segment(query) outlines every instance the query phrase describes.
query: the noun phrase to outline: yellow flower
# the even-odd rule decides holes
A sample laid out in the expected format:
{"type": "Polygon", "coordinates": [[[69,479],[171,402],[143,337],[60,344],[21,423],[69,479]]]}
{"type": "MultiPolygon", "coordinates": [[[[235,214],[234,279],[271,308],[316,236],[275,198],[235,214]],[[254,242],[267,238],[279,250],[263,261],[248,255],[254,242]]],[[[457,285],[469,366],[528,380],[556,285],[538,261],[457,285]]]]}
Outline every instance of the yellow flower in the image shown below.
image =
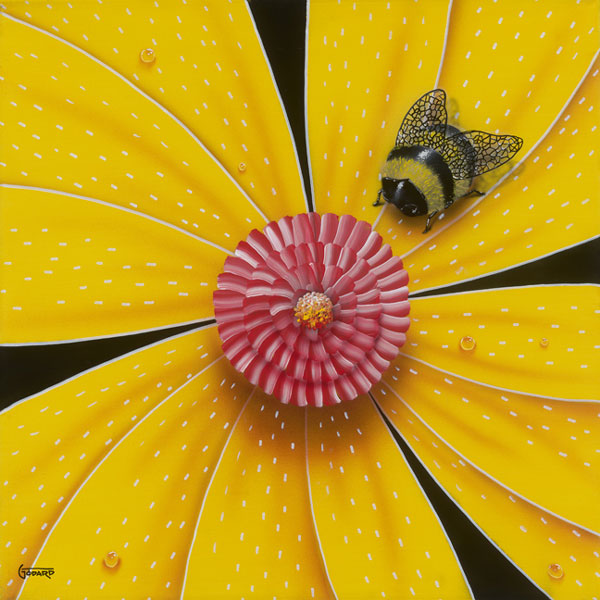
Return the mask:
{"type": "MultiPolygon", "coordinates": [[[[254,388],[224,360],[215,326],[205,325],[112,360],[13,405],[1,415],[1,595],[7,598],[436,598],[469,599],[471,591],[450,542],[385,422],[386,418],[455,503],[534,584],[555,599],[600,597],[598,438],[598,286],[554,285],[413,296],[408,342],[370,396],[322,409],[281,405],[254,388]],[[54,568],[54,575],[19,577],[20,565],[54,568]]],[[[224,260],[251,229],[309,208],[285,114],[247,4],[242,2],[7,2],[2,12],[0,197],[2,258],[0,312],[2,344],[24,345],[114,336],[212,319],[212,293],[224,260]]],[[[408,269],[413,293],[482,277],[595,238],[600,197],[597,182],[598,2],[348,1],[314,0],[307,13],[306,115],[312,196],[317,212],[351,213],[374,224],[408,269]],[[407,108],[420,94],[439,85],[454,99],[462,127],[516,134],[525,140],[517,163],[489,186],[486,196],[457,202],[425,237],[421,220],[407,222],[392,207],[374,208],[379,171],[407,108]]]]}

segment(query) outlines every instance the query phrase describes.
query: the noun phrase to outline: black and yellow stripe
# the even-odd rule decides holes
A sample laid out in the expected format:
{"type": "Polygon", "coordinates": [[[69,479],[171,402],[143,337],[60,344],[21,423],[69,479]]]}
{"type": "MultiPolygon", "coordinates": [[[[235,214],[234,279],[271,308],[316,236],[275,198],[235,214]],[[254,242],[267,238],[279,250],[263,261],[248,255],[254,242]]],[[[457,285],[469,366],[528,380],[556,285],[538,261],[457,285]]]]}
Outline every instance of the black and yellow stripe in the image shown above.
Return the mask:
{"type": "Polygon", "coordinates": [[[433,149],[423,146],[415,145],[394,148],[390,153],[382,170],[382,176],[400,180],[408,178],[427,200],[429,211],[442,210],[452,204],[455,198],[463,195],[469,187],[469,182],[455,181],[448,166],[440,154],[433,149]]]}

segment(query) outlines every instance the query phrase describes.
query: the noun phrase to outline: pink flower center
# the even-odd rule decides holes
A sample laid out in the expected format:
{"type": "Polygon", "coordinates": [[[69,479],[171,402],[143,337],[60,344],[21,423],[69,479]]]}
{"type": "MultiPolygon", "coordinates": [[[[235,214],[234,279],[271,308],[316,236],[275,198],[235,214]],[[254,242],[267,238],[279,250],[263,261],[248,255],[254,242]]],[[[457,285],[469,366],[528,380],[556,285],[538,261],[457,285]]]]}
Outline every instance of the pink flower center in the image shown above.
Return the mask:
{"type": "Polygon", "coordinates": [[[272,394],[282,402],[303,406],[322,406],[351,400],[369,391],[396,357],[405,341],[409,325],[408,276],[401,262],[370,224],[347,215],[309,213],[284,218],[270,223],[261,231],[253,230],[245,241],[240,241],[233,256],[227,257],[213,297],[215,315],[224,353],[234,367],[268,394],[272,394]]]}
{"type": "Polygon", "coordinates": [[[333,319],[333,305],[329,297],[323,293],[317,292],[308,292],[299,298],[294,309],[294,315],[298,323],[302,326],[314,330],[319,329],[330,323],[333,319]]]}

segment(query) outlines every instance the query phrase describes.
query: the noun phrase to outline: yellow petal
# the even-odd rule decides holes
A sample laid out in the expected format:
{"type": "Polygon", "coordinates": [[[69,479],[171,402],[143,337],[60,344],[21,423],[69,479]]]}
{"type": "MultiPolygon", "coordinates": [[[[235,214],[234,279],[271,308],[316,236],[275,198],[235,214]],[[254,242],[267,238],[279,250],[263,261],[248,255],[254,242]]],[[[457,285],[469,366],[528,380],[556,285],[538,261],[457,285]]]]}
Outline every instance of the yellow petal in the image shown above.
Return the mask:
{"type": "Polygon", "coordinates": [[[490,386],[553,398],[586,399],[598,398],[597,374],[600,369],[598,306],[600,288],[595,285],[549,285],[483,291],[417,298],[411,300],[411,325],[405,350],[410,356],[440,369],[490,386]]]}
{"type": "Polygon", "coordinates": [[[595,61],[578,91],[548,133],[517,170],[470,209],[449,209],[446,221],[437,225],[405,259],[411,278],[413,291],[421,290],[475,278],[533,260],[596,237],[598,233],[597,221],[600,210],[600,190],[597,177],[598,167],[597,149],[600,143],[597,126],[598,109],[595,105],[600,93],[599,61],[595,61]]]}
{"type": "MultiPolygon", "coordinates": [[[[221,355],[216,328],[209,328],[174,337],[91,370],[17,404],[5,411],[0,418],[2,479],[3,532],[2,563],[11,567],[3,570],[1,589],[15,590],[22,582],[14,570],[19,564],[55,567],[57,571],[52,584],[78,596],[74,588],[64,587],[69,578],[84,591],[89,580],[113,574],[103,570],[102,556],[113,549],[122,556],[126,573],[133,566],[135,553],[140,561],[149,548],[160,542],[155,536],[150,547],[133,535],[141,517],[162,519],[161,531],[175,509],[194,504],[193,498],[186,503],[180,500],[181,494],[205,477],[199,462],[209,459],[202,449],[210,436],[226,436],[226,430],[208,417],[214,409],[220,415],[234,411],[239,402],[232,399],[237,394],[244,395],[244,379],[234,379],[240,385],[233,390],[219,386],[232,370],[224,360],[212,365],[221,355]],[[183,480],[172,469],[190,470],[191,480],[183,480]],[[226,396],[226,410],[212,398],[226,396]],[[160,499],[164,502],[150,513],[149,504],[160,499]],[[170,509],[165,508],[163,495],[169,490],[170,509]],[[168,482],[162,481],[166,472],[172,476],[168,482]],[[41,557],[37,558],[42,546],[46,548],[41,557]],[[190,425],[182,427],[185,418],[190,425]],[[160,484],[153,481],[160,476],[160,484]],[[95,565],[88,564],[95,557],[95,565]]],[[[26,598],[39,598],[48,592],[43,581],[35,592],[35,579],[28,580],[26,598]]],[[[162,574],[172,562],[161,561],[162,574]]],[[[153,574],[144,567],[144,581],[153,574]]],[[[217,444],[210,452],[221,452],[217,444]]]]}
{"type": "Polygon", "coordinates": [[[551,0],[541,3],[489,3],[484,5],[466,0],[456,0],[453,4],[449,22],[450,30],[439,83],[456,102],[461,129],[475,129],[520,136],[524,141],[521,156],[533,147],[559,113],[586,71],[598,48],[597,24],[599,4],[596,0],[572,3],[561,0],[551,0]]]}
{"type": "Polygon", "coordinates": [[[597,508],[600,503],[597,444],[600,437],[599,404],[594,402],[560,401],[490,388],[440,371],[406,358],[400,358],[384,376],[385,383],[398,393],[409,408],[413,410],[453,448],[510,489],[548,511],[593,530],[600,531],[600,517],[597,508]]]}
{"type": "MultiPolygon", "coordinates": [[[[242,189],[272,218],[307,210],[296,154],[277,89],[247,3],[213,3],[209,5],[187,2],[176,4],[135,2],[119,7],[109,4],[10,5],[9,13],[93,55],[104,65],[115,70],[166,109],[194,133],[242,189]],[[148,49],[153,51],[154,62],[141,61],[141,52],[148,49]]],[[[231,203],[232,199],[225,191],[220,198],[223,204],[231,203]]]]}
{"type": "Polygon", "coordinates": [[[394,145],[397,131],[408,108],[421,94],[435,87],[444,41],[448,3],[439,0],[426,3],[377,1],[368,2],[311,2],[309,8],[307,62],[307,100],[308,140],[316,210],[323,212],[350,213],[373,222],[382,209],[372,207],[380,187],[378,175],[387,155],[394,145]]]}
{"type": "Polygon", "coordinates": [[[226,253],[198,237],[170,225],[121,208],[82,198],[34,190],[0,187],[0,205],[3,257],[0,273],[2,292],[0,299],[0,321],[3,343],[22,343],[87,338],[150,329],[212,317],[212,293],[226,253]]]}
{"type": "MultiPolygon", "coordinates": [[[[145,598],[157,594],[162,598],[179,598],[189,548],[194,532],[194,523],[202,497],[231,427],[249,393],[243,383],[239,391],[230,391],[241,379],[223,360],[218,378],[210,368],[177,391],[142,422],[91,474],[61,517],[36,560],[37,564],[52,565],[56,571],[54,584],[67,593],[79,597],[93,593],[94,597],[112,599],[115,595],[145,598]],[[113,569],[102,563],[108,552],[117,552],[121,563],[113,569]]],[[[32,578],[25,586],[25,598],[38,598],[45,592],[45,582],[32,578]]]]}
{"type": "Polygon", "coordinates": [[[471,597],[470,591],[445,533],[391,435],[369,397],[360,397],[354,401],[326,409],[308,410],[308,461],[315,520],[331,580],[339,598],[433,598],[442,597],[462,599],[471,597]]]}
{"type": "MultiPolygon", "coordinates": [[[[21,22],[1,12],[4,47],[11,49],[2,53],[4,76],[1,106],[4,142],[0,156],[0,173],[4,182],[53,189],[85,195],[136,209],[196,233],[200,231],[212,241],[233,250],[239,240],[246,235],[250,225],[263,227],[266,219],[204,145],[201,132],[195,133],[170,110],[116,70],[79,47],[67,43],[57,36],[21,22]]],[[[59,4],[56,9],[67,8],[67,4],[59,4]]]]}
{"type": "MultiPolygon", "coordinates": [[[[575,598],[591,598],[600,593],[600,539],[597,535],[547,512],[503,486],[475,466],[464,456],[458,453],[439,436],[391,389],[382,382],[374,391],[375,398],[429,471],[459,506],[499,549],[539,587],[556,600],[571,600],[575,598]],[[557,564],[565,575],[558,580],[549,574],[549,566],[557,564]]],[[[560,493],[572,493],[562,487],[558,477],[554,482],[560,493]]]]}
{"type": "Polygon", "coordinates": [[[303,408],[283,405],[256,390],[246,407],[231,437],[202,506],[188,566],[184,594],[184,598],[239,598],[243,597],[334,598],[324,568],[311,512],[307,474],[303,408]]]}

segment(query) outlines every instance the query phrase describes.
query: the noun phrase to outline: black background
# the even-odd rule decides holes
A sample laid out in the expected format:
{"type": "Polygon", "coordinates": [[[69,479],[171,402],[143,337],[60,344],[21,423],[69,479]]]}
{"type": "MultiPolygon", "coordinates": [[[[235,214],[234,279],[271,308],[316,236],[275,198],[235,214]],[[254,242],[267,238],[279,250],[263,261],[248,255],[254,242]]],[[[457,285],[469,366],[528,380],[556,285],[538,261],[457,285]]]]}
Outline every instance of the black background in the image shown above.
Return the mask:
{"type": "MultiPolygon", "coordinates": [[[[198,326],[199,323],[152,332],[84,342],[18,347],[0,347],[0,362],[2,377],[0,384],[0,407],[4,407],[93,366],[142,346],[198,326]]],[[[391,430],[435,508],[454,546],[477,600],[532,600],[546,597],[503,557],[472,524],[431,478],[404,442],[388,422],[391,430]]],[[[306,188],[309,195],[308,175],[304,126],[305,0],[252,0],[251,8],[285,105],[297,146],[306,188]]],[[[532,263],[474,281],[445,288],[444,292],[550,283],[600,283],[600,239],[587,243],[532,263]]]]}

